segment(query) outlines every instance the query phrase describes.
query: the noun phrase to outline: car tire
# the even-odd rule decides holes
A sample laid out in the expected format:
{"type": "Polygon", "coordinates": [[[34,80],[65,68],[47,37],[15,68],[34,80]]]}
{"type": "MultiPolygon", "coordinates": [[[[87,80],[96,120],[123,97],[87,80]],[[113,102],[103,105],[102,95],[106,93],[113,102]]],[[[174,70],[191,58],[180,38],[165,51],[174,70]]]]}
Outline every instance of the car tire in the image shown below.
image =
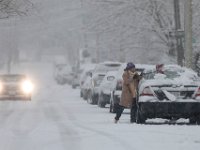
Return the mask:
{"type": "Polygon", "coordinates": [[[88,103],[93,105],[96,104],[97,104],[97,96],[93,95],[92,94],[91,90],[88,95],[87,103],[88,101],[88,103]]]}
{"type": "Polygon", "coordinates": [[[195,124],[200,125],[200,115],[199,115],[195,117],[195,124]]]}
{"type": "Polygon", "coordinates": [[[87,94],[83,94],[83,98],[84,100],[88,100],[88,98],[87,94]]]}
{"type": "Polygon", "coordinates": [[[98,98],[98,106],[101,108],[105,108],[106,103],[104,102],[103,101],[103,95],[101,93],[98,98]]]}
{"type": "MultiPolygon", "coordinates": [[[[92,104],[92,94],[90,90],[88,93],[88,96],[87,103],[92,104]]],[[[84,96],[84,98],[85,98],[85,97],[84,96]]]]}
{"type": "Polygon", "coordinates": [[[81,90],[80,93],[80,97],[83,97],[83,94],[81,90]]]}
{"type": "Polygon", "coordinates": [[[200,116],[199,114],[196,118],[196,121],[197,125],[200,125],[200,116]]]}
{"type": "Polygon", "coordinates": [[[93,95],[92,98],[92,104],[97,105],[98,103],[98,95],[93,95]]]}
{"type": "Polygon", "coordinates": [[[193,117],[189,118],[189,124],[196,124],[197,122],[196,117],[193,117]]]}
{"type": "Polygon", "coordinates": [[[106,104],[104,102],[100,101],[98,101],[98,106],[101,108],[105,108],[106,104]]]}

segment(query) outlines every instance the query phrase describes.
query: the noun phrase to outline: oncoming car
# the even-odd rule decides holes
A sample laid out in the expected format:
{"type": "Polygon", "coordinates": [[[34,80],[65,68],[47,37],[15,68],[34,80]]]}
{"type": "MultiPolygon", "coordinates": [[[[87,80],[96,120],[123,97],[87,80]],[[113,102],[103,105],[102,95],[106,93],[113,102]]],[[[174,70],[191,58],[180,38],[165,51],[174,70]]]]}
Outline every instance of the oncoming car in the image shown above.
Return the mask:
{"type": "Polygon", "coordinates": [[[0,75],[0,99],[3,100],[17,100],[15,99],[24,100],[31,100],[31,98],[33,90],[33,85],[31,81],[24,75],[20,74],[3,74],[5,75],[0,75]]]}

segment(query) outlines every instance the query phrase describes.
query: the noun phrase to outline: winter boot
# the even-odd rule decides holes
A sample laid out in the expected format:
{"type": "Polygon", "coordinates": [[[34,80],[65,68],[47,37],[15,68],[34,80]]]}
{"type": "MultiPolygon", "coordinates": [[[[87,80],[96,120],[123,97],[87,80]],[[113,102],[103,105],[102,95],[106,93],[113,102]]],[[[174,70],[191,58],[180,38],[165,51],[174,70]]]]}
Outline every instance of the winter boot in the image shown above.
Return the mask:
{"type": "Polygon", "coordinates": [[[115,119],[114,118],[114,123],[117,124],[119,120],[115,119]]]}

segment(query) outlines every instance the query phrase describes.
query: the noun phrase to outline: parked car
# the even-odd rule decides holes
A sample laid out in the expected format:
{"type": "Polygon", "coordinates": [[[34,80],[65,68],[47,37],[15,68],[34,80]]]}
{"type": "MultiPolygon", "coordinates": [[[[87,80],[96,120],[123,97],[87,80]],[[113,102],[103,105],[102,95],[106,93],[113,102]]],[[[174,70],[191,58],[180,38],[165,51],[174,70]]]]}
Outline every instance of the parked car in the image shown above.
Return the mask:
{"type": "Polygon", "coordinates": [[[91,78],[92,73],[95,67],[95,65],[88,65],[83,71],[80,77],[80,82],[79,80],[80,88],[80,97],[83,97],[83,90],[85,89],[82,89],[86,86],[84,84],[89,76],[91,78]]]}
{"type": "Polygon", "coordinates": [[[73,75],[72,70],[70,66],[66,64],[56,64],[54,67],[54,77],[57,83],[62,85],[67,83],[70,84],[72,83],[73,75]]]}
{"type": "Polygon", "coordinates": [[[89,87],[90,88],[88,92],[88,98],[87,102],[91,104],[97,104],[99,95],[99,88],[100,84],[105,76],[105,73],[98,73],[94,74],[91,78],[91,81],[89,87]]]}
{"type": "Polygon", "coordinates": [[[73,89],[74,89],[79,86],[80,86],[80,77],[83,71],[84,70],[78,69],[80,70],[77,70],[74,72],[73,73],[72,83],[71,84],[73,89]]]}
{"type": "Polygon", "coordinates": [[[190,123],[196,123],[200,124],[200,85],[199,78],[195,72],[186,68],[183,68],[176,65],[167,65],[163,67],[163,73],[156,73],[156,71],[151,72],[145,75],[144,74],[144,79],[140,82],[139,91],[138,107],[137,118],[137,123],[145,123],[146,119],[151,118],[179,119],[180,118],[189,118],[190,123]]]}
{"type": "Polygon", "coordinates": [[[109,71],[104,78],[101,83],[99,87],[99,91],[98,104],[99,107],[105,107],[106,104],[110,104],[110,101],[111,91],[113,91],[115,87],[114,87],[112,83],[116,77],[117,75],[117,71],[109,71]]]}
{"type": "Polygon", "coordinates": [[[21,74],[2,74],[4,75],[0,75],[0,99],[3,100],[31,100],[33,89],[33,84],[25,75],[21,74]]]}
{"type": "Polygon", "coordinates": [[[118,62],[105,62],[97,64],[91,75],[92,84],[90,91],[89,89],[88,103],[95,104],[97,104],[99,95],[99,87],[101,82],[108,71],[115,71],[119,69],[121,67],[122,63],[118,62]]]}
{"type": "Polygon", "coordinates": [[[92,80],[91,76],[87,76],[82,86],[81,87],[81,93],[84,100],[88,100],[90,92],[90,91],[92,88],[92,80]]]}
{"type": "MultiPolygon", "coordinates": [[[[117,108],[118,103],[119,104],[121,96],[122,90],[123,81],[122,77],[124,70],[124,69],[126,66],[126,64],[123,64],[117,73],[117,75],[115,79],[112,83],[113,84],[112,87],[114,87],[112,91],[111,90],[110,103],[110,107],[109,111],[112,113],[115,113],[117,108]]],[[[155,69],[155,66],[153,65],[137,64],[136,65],[136,70],[139,74],[144,73],[145,73],[154,69],[155,69]]]]}

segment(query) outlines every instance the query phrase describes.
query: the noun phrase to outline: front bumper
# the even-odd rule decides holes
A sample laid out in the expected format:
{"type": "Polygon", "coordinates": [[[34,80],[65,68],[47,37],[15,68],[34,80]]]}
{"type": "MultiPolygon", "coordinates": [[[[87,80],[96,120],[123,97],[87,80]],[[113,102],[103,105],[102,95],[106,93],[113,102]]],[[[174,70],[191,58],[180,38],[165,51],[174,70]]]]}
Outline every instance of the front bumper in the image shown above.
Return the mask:
{"type": "Polygon", "coordinates": [[[169,118],[173,117],[180,118],[189,118],[195,116],[199,116],[200,114],[200,102],[196,102],[194,101],[188,102],[189,101],[185,102],[139,102],[138,104],[140,113],[146,118],[169,118]]]}
{"type": "Polygon", "coordinates": [[[31,100],[31,95],[0,95],[0,100],[31,100]]]}

